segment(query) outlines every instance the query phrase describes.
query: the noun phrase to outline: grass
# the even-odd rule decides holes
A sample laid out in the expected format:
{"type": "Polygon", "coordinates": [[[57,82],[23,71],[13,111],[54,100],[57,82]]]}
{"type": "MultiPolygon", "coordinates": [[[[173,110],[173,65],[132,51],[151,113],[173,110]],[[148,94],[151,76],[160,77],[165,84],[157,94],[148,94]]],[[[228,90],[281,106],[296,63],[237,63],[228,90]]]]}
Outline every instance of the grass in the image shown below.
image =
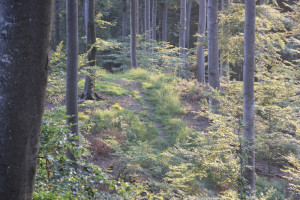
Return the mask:
{"type": "Polygon", "coordinates": [[[118,84],[111,82],[101,81],[96,83],[95,89],[100,92],[109,95],[120,96],[124,95],[128,95],[129,93],[129,91],[123,88],[118,84]]]}

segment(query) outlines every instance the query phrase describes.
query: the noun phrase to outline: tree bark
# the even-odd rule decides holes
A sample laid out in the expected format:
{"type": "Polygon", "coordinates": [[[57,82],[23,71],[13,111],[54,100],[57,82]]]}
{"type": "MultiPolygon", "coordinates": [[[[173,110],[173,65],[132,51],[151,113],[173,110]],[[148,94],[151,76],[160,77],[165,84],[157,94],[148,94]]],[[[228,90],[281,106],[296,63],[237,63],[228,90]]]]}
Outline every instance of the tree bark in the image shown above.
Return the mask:
{"type": "MultiPolygon", "coordinates": [[[[73,135],[78,135],[78,112],[77,101],[78,97],[77,90],[78,85],[77,81],[78,71],[78,0],[66,0],[66,13],[67,47],[67,67],[66,90],[66,107],[67,113],[65,113],[69,116],[67,119],[67,123],[70,127],[69,128],[73,135]]],[[[74,161],[75,159],[71,152],[68,152],[69,157],[74,161]]]]}
{"type": "Polygon", "coordinates": [[[122,20],[122,38],[123,42],[125,42],[127,34],[126,35],[127,21],[127,0],[123,0],[123,5],[122,20]]]}
{"type": "Polygon", "coordinates": [[[28,1],[0,0],[0,28],[1,32],[0,43],[0,198],[7,200],[31,200],[33,195],[34,183],[41,130],[42,119],[48,70],[48,54],[50,46],[50,38],[54,0],[43,1],[37,0],[28,1]]]}
{"type": "Polygon", "coordinates": [[[218,64],[219,59],[218,40],[218,0],[212,0],[208,1],[208,18],[207,16],[208,24],[208,65],[209,75],[208,73],[209,82],[210,86],[211,86],[216,89],[219,89],[220,85],[219,78],[219,62],[218,64]]]}
{"type": "Polygon", "coordinates": [[[84,15],[85,13],[84,19],[85,33],[85,34],[87,40],[88,30],[88,25],[89,15],[88,17],[89,9],[89,0],[84,0],[84,10],[85,8],[84,15]]]}
{"type": "Polygon", "coordinates": [[[179,41],[180,53],[184,58],[185,52],[185,46],[186,30],[186,0],[181,0],[181,5],[180,20],[180,24],[179,41]]]}
{"type": "Polygon", "coordinates": [[[187,1],[186,16],[186,40],[185,38],[186,48],[189,49],[190,47],[190,25],[191,17],[192,1],[190,0],[187,1]]]}
{"type": "Polygon", "coordinates": [[[157,0],[153,0],[152,3],[153,3],[152,6],[152,24],[151,22],[152,28],[152,32],[151,30],[152,35],[152,39],[153,41],[156,40],[156,29],[157,23],[156,25],[157,11],[157,0]]]}
{"type": "Polygon", "coordinates": [[[255,57],[255,24],[256,6],[256,1],[245,1],[245,19],[244,54],[244,59],[243,82],[243,124],[244,122],[243,131],[243,138],[244,136],[243,145],[243,151],[246,157],[243,161],[243,175],[247,182],[250,187],[245,187],[246,193],[254,198],[255,196],[255,156],[254,147],[255,143],[254,122],[254,79],[255,57]]]}
{"type": "Polygon", "coordinates": [[[197,71],[196,76],[197,74],[197,80],[201,83],[205,83],[205,54],[204,56],[205,49],[204,42],[206,27],[206,8],[207,10],[206,0],[200,0],[199,3],[199,17],[198,30],[198,34],[200,35],[202,35],[197,37],[198,46],[197,47],[197,71]]]}
{"type": "Polygon", "coordinates": [[[139,15],[140,11],[140,7],[139,0],[136,0],[136,34],[139,34],[143,32],[140,27],[143,27],[141,26],[140,25],[140,13],[139,15]]]}
{"type": "Polygon", "coordinates": [[[130,9],[131,13],[130,17],[131,29],[131,62],[131,67],[133,68],[137,68],[137,64],[136,49],[136,23],[137,25],[136,16],[136,9],[137,11],[136,4],[136,0],[130,0],[130,9]]]}
{"type": "Polygon", "coordinates": [[[163,17],[162,22],[162,41],[167,42],[167,38],[168,22],[167,24],[168,18],[168,4],[166,0],[163,5],[163,14],[162,19],[163,17]]]}
{"type": "Polygon", "coordinates": [[[59,45],[60,41],[60,22],[59,15],[60,11],[60,7],[59,3],[60,4],[59,0],[55,0],[55,46],[59,45]]]}
{"type": "Polygon", "coordinates": [[[88,63],[87,62],[88,71],[89,75],[86,75],[85,80],[85,85],[83,93],[81,97],[81,99],[86,99],[92,100],[94,99],[93,94],[92,87],[93,89],[93,82],[92,78],[93,76],[92,71],[88,68],[91,67],[96,66],[96,50],[95,46],[93,46],[96,42],[96,33],[94,19],[95,21],[95,0],[88,0],[89,3],[88,8],[88,22],[87,41],[87,50],[91,50],[88,54],[88,59],[87,57],[88,63]]]}
{"type": "Polygon", "coordinates": [[[146,42],[150,42],[151,35],[150,30],[151,32],[150,25],[150,0],[145,0],[145,14],[144,12],[145,16],[145,40],[146,42]]]}

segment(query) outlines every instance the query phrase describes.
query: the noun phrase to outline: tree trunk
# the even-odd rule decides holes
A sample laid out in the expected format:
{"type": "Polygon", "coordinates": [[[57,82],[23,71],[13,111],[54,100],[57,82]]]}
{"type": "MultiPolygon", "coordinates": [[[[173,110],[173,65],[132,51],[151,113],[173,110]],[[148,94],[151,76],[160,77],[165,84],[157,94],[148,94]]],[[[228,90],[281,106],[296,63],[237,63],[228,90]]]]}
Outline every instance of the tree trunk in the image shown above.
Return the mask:
{"type": "Polygon", "coordinates": [[[127,34],[126,35],[127,21],[127,0],[123,0],[123,5],[122,20],[122,38],[123,42],[125,42],[127,34]]]}
{"type": "Polygon", "coordinates": [[[162,41],[167,42],[167,38],[168,22],[167,24],[168,18],[168,4],[166,0],[163,5],[163,14],[162,19],[163,17],[162,22],[162,41]]]}
{"type": "Polygon", "coordinates": [[[93,94],[92,87],[93,89],[93,83],[92,76],[93,78],[92,70],[88,68],[90,68],[96,65],[96,48],[92,45],[94,45],[96,41],[96,37],[95,24],[94,22],[95,18],[95,0],[88,0],[89,3],[88,8],[88,14],[87,12],[88,18],[88,22],[87,41],[87,50],[91,50],[88,54],[88,62],[87,64],[88,70],[89,75],[86,75],[85,81],[85,85],[83,93],[81,97],[81,99],[87,99],[92,100],[94,99],[93,94]]]}
{"type": "Polygon", "coordinates": [[[48,70],[48,54],[50,46],[50,38],[54,0],[44,1],[36,0],[28,1],[0,0],[0,28],[1,32],[0,43],[0,198],[6,200],[31,200],[33,194],[34,182],[41,130],[42,119],[48,70]]]}
{"type": "Polygon", "coordinates": [[[185,46],[186,30],[186,0],[181,0],[181,5],[180,20],[180,24],[179,41],[180,53],[183,58],[185,54],[185,46]]]}
{"type": "Polygon", "coordinates": [[[211,86],[216,89],[219,89],[220,85],[219,78],[219,67],[218,63],[219,59],[218,40],[218,0],[212,0],[208,1],[208,18],[207,16],[208,24],[208,63],[209,75],[208,73],[209,82],[210,86],[211,86]]]}
{"type": "Polygon", "coordinates": [[[59,3],[60,4],[59,0],[55,0],[55,46],[59,45],[60,41],[60,22],[59,15],[60,11],[60,7],[59,3]]]}
{"type": "Polygon", "coordinates": [[[151,37],[150,30],[151,32],[150,25],[150,0],[145,0],[145,14],[144,12],[145,16],[145,41],[148,42],[149,42],[151,37]]]}
{"type": "Polygon", "coordinates": [[[199,3],[199,15],[198,34],[202,36],[198,36],[197,39],[198,44],[197,49],[197,71],[196,76],[197,74],[197,80],[201,83],[205,83],[205,54],[204,56],[205,48],[204,42],[206,27],[206,8],[207,10],[206,0],[200,0],[199,3]]]}
{"type": "Polygon", "coordinates": [[[84,19],[85,33],[86,38],[87,40],[88,30],[88,25],[89,15],[88,17],[89,9],[89,0],[84,0],[84,8],[85,10],[84,15],[85,13],[84,19]]]}
{"type": "MultiPolygon", "coordinates": [[[[68,117],[67,119],[67,123],[70,127],[69,128],[73,135],[78,135],[78,115],[77,98],[78,98],[77,94],[77,90],[78,62],[78,0],[66,0],[66,27],[67,33],[66,31],[67,37],[67,68],[66,91],[66,108],[68,117]]],[[[74,161],[75,159],[71,152],[68,152],[68,156],[74,161]]]]}
{"type": "MultiPolygon", "coordinates": [[[[208,76],[209,84],[212,88],[217,89],[221,88],[220,87],[219,74],[219,59],[218,38],[218,0],[209,0],[208,3],[208,14],[207,18],[208,24],[208,76]]],[[[215,98],[210,98],[210,102],[213,107],[213,112],[216,113],[217,111],[218,102],[215,98]]]]}
{"type": "Polygon", "coordinates": [[[190,0],[187,1],[186,16],[186,40],[185,38],[186,48],[189,49],[190,47],[190,25],[191,17],[192,1],[190,0]]]}
{"type": "Polygon", "coordinates": [[[136,26],[137,22],[136,17],[136,9],[137,11],[136,4],[136,0],[130,0],[130,9],[131,13],[130,17],[131,29],[131,62],[131,67],[133,68],[137,68],[137,64],[136,49],[136,26]]]}
{"type": "Polygon", "coordinates": [[[152,9],[152,24],[151,22],[152,28],[152,33],[151,31],[152,35],[152,39],[153,41],[156,40],[156,27],[157,23],[156,25],[157,11],[157,0],[153,0],[152,9]]]}
{"type": "Polygon", "coordinates": [[[140,16],[139,18],[140,14],[139,15],[140,11],[140,7],[139,0],[136,0],[136,34],[139,34],[143,32],[141,29],[142,29],[142,26],[140,26],[140,16]]]}
{"type": "Polygon", "coordinates": [[[245,191],[247,195],[251,195],[253,199],[255,196],[255,156],[254,147],[255,143],[254,122],[254,79],[255,57],[255,24],[256,6],[255,1],[245,1],[245,19],[244,54],[243,87],[244,94],[243,95],[243,124],[244,122],[243,131],[243,138],[244,136],[243,145],[243,154],[244,152],[243,167],[245,168],[242,168],[244,177],[247,181],[247,186],[245,187],[245,191]]]}

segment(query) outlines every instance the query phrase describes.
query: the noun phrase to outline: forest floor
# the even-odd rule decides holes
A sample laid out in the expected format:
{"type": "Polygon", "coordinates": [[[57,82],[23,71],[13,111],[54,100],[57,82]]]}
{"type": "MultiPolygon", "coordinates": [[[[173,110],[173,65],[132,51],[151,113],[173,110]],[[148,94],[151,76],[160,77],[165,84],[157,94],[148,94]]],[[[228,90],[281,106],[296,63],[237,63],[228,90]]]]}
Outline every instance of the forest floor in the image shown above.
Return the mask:
{"type": "MultiPolygon", "coordinates": [[[[88,158],[89,162],[99,166],[102,170],[111,175],[113,179],[128,182],[145,186],[149,192],[161,195],[162,188],[170,186],[163,185],[168,183],[167,174],[170,169],[170,150],[175,148],[177,143],[195,133],[203,132],[207,134],[209,128],[213,122],[203,115],[202,102],[207,102],[208,98],[206,86],[201,85],[194,81],[188,81],[161,74],[154,74],[141,69],[131,70],[125,73],[114,74],[108,73],[103,70],[96,71],[94,88],[96,93],[101,97],[101,100],[91,100],[81,101],[79,105],[79,129],[84,138],[83,144],[86,144],[91,154],[88,158]]],[[[256,168],[257,174],[270,178],[270,174],[277,179],[278,183],[281,183],[283,173],[280,166],[270,165],[267,160],[257,160],[256,168]]],[[[197,183],[189,192],[198,195],[204,192],[210,194],[210,197],[215,197],[219,189],[213,185],[208,185],[197,183]]],[[[84,77],[81,77],[78,84],[79,90],[79,96],[84,87],[84,77]]],[[[56,108],[54,104],[48,103],[45,108],[50,109],[56,108]]],[[[58,97],[59,105],[64,105],[63,98],[58,97]]]]}

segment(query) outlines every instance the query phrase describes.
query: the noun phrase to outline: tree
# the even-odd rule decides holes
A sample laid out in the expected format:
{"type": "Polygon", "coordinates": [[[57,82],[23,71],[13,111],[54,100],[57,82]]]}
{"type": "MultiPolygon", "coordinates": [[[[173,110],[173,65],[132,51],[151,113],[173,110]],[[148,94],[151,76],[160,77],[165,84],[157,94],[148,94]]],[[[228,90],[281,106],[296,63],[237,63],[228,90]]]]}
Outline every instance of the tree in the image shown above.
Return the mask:
{"type": "Polygon", "coordinates": [[[60,41],[60,21],[59,17],[60,9],[60,4],[59,0],[55,0],[55,46],[59,45],[60,41]]]}
{"type": "Polygon", "coordinates": [[[126,32],[127,28],[126,30],[127,26],[127,0],[123,0],[123,5],[122,20],[122,39],[124,42],[127,35],[126,32]]]}
{"type": "Polygon", "coordinates": [[[192,1],[190,0],[187,1],[186,10],[186,36],[185,34],[186,38],[185,37],[186,48],[189,49],[190,47],[190,27],[191,15],[192,5],[192,1]]]}
{"type": "Polygon", "coordinates": [[[152,3],[152,21],[151,25],[152,31],[151,30],[152,36],[152,40],[156,40],[156,20],[157,16],[156,18],[157,14],[157,0],[153,0],[152,3]]]}
{"type": "Polygon", "coordinates": [[[163,4],[163,9],[162,24],[162,41],[167,42],[167,35],[168,23],[167,25],[168,17],[168,4],[166,0],[165,0],[163,4]]]}
{"type": "MultiPolygon", "coordinates": [[[[65,113],[69,116],[67,119],[67,123],[70,127],[69,128],[73,135],[78,135],[78,114],[77,97],[78,99],[77,91],[78,83],[77,85],[78,67],[78,0],[66,0],[66,15],[67,47],[67,66],[66,89],[66,108],[67,112],[65,113]]],[[[69,157],[73,160],[75,159],[71,152],[68,152],[69,157]]]]}
{"type": "Polygon", "coordinates": [[[94,22],[95,18],[95,0],[88,0],[88,11],[86,15],[88,19],[87,36],[87,44],[88,56],[87,61],[88,59],[87,65],[88,69],[87,70],[89,74],[85,76],[85,85],[83,93],[81,96],[81,99],[87,99],[92,100],[94,99],[93,94],[92,87],[93,89],[93,82],[92,77],[93,75],[91,69],[88,68],[95,66],[96,66],[96,48],[94,45],[96,41],[96,37],[95,24],[94,22]]]}
{"type": "Polygon", "coordinates": [[[45,1],[35,0],[30,1],[0,0],[0,27],[1,31],[0,44],[0,136],[0,199],[28,200],[32,199],[34,179],[38,153],[42,119],[48,70],[48,54],[50,46],[50,38],[54,0],[45,1]]]}
{"type": "MultiPolygon", "coordinates": [[[[218,38],[218,0],[212,0],[208,1],[208,14],[207,18],[208,24],[208,76],[209,84],[212,88],[217,89],[221,88],[220,87],[219,74],[219,59],[218,38]]],[[[216,112],[217,110],[216,106],[218,105],[218,101],[214,98],[210,98],[210,102],[213,107],[213,112],[216,112]]]]}
{"type": "Polygon", "coordinates": [[[197,70],[196,74],[197,76],[197,80],[202,83],[206,82],[205,81],[205,59],[204,50],[205,52],[204,42],[206,27],[206,10],[207,6],[206,4],[206,0],[200,0],[199,3],[199,15],[198,32],[197,43],[198,41],[197,52],[197,70]]]}
{"type": "Polygon", "coordinates": [[[180,24],[179,41],[179,47],[181,48],[180,51],[181,56],[183,56],[184,58],[185,52],[185,48],[184,50],[185,46],[186,32],[186,0],[181,0],[181,5],[180,10],[181,8],[180,15],[180,24]]]}
{"type": "Polygon", "coordinates": [[[145,23],[145,41],[148,42],[149,42],[151,37],[150,30],[151,32],[150,25],[150,0],[145,0],[145,10],[144,15],[145,15],[144,19],[145,23]]]}
{"type": "Polygon", "coordinates": [[[131,15],[130,19],[131,27],[131,37],[130,35],[131,43],[131,67],[133,68],[137,68],[137,64],[136,49],[136,31],[137,33],[136,26],[137,22],[136,17],[137,8],[136,7],[136,0],[130,0],[130,9],[131,15]]]}
{"type": "Polygon", "coordinates": [[[243,164],[243,175],[250,187],[245,186],[245,191],[247,195],[251,195],[254,199],[255,195],[255,157],[254,146],[255,142],[254,123],[254,78],[255,56],[255,28],[256,6],[256,1],[245,1],[245,9],[244,46],[244,56],[243,79],[243,124],[244,122],[243,131],[243,139],[244,137],[243,146],[244,155],[243,164]]]}

